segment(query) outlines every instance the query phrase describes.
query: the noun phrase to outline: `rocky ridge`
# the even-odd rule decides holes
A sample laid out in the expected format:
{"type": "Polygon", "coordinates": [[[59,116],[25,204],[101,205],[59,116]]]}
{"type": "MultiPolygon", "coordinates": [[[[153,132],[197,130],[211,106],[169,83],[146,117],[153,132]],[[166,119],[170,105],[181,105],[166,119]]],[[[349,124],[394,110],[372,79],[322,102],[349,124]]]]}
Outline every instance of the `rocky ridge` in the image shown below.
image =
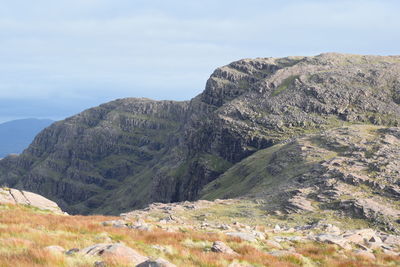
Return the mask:
{"type": "MultiPolygon", "coordinates": [[[[363,56],[328,53],[312,57],[263,58],[241,60],[217,69],[207,82],[204,92],[190,101],[181,102],[140,99],[120,99],[83,112],[51,126],[38,135],[30,147],[21,156],[4,158],[0,163],[0,183],[37,192],[57,201],[63,209],[73,213],[115,213],[145,206],[152,202],[170,202],[197,199],[201,197],[224,197],[217,188],[214,195],[211,191],[218,181],[225,179],[242,162],[261,151],[287,143],[300,136],[353,124],[375,125],[389,127],[398,127],[400,119],[399,93],[400,83],[400,57],[363,56]]],[[[313,210],[312,201],[320,201],[313,197],[304,202],[302,194],[291,197],[286,210],[296,211],[301,204],[306,203],[300,209],[313,210]]],[[[339,204],[354,210],[361,206],[378,207],[374,199],[361,203],[344,202],[339,204]]],[[[288,171],[289,161],[285,165],[269,168],[270,174],[288,171]]],[[[398,189],[386,187],[385,192],[390,195],[398,189]]],[[[234,192],[246,195],[248,191],[239,189],[234,192]]],[[[252,190],[252,181],[243,188],[252,190]]],[[[261,180],[269,176],[260,171],[261,180]]],[[[296,155],[292,153],[290,157],[296,160],[296,155]]],[[[394,206],[391,214],[397,214],[394,206]]]]}

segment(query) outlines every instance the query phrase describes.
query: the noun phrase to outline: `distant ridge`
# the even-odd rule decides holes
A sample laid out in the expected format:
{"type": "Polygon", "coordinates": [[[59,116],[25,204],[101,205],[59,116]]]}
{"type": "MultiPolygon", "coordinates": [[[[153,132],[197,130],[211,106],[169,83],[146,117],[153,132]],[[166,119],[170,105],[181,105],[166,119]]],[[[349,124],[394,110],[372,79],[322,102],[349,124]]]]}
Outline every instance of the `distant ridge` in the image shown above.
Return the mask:
{"type": "Polygon", "coordinates": [[[22,152],[26,148],[27,148],[37,134],[45,128],[54,122],[54,121],[47,119],[41,119],[29,118],[27,119],[23,119],[15,120],[7,122],[0,124],[0,159],[10,154],[18,154],[22,152]]]}

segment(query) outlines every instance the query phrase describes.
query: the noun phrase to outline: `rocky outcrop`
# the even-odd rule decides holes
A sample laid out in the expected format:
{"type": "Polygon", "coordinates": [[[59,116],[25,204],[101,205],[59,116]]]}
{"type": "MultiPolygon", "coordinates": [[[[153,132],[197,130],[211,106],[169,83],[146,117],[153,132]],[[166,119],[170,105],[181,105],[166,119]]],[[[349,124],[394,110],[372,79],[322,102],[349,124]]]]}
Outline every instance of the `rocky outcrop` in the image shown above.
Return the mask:
{"type": "Polygon", "coordinates": [[[400,145],[400,128],[368,125],[353,125],[324,131],[320,133],[306,135],[286,143],[282,143],[267,149],[261,150],[237,164],[203,189],[202,196],[207,199],[222,198],[231,198],[246,195],[251,198],[265,200],[265,208],[274,214],[309,213],[321,213],[325,211],[335,211],[341,216],[346,216],[366,220],[386,230],[400,232],[400,217],[399,200],[394,189],[400,182],[400,163],[398,158],[400,145]]]}
{"type": "Polygon", "coordinates": [[[50,211],[56,213],[63,213],[62,211],[56,203],[40,195],[25,191],[15,189],[7,188],[0,188],[0,203],[8,203],[13,204],[26,205],[41,209],[50,211]]]}
{"type": "MultiPolygon", "coordinates": [[[[216,70],[207,82],[204,92],[189,101],[180,102],[143,99],[121,99],[85,111],[75,116],[54,124],[39,134],[29,148],[19,156],[6,158],[0,161],[0,184],[33,191],[55,200],[66,210],[73,213],[101,213],[114,214],[134,208],[143,207],[152,202],[167,202],[199,199],[205,186],[209,192],[214,186],[216,198],[221,196],[216,179],[223,177],[240,162],[247,159],[256,152],[284,142],[289,142],[301,135],[319,132],[346,124],[360,123],[387,126],[386,131],[396,130],[400,122],[400,108],[398,97],[400,82],[400,57],[393,56],[389,57],[330,54],[322,54],[314,57],[262,58],[239,60],[216,70]]],[[[278,175],[303,159],[289,151],[280,150],[273,157],[268,167],[268,174],[278,175]],[[285,154],[292,161],[279,161],[279,153],[285,154]]],[[[291,194],[292,199],[286,198],[287,211],[314,210],[312,200],[291,194]]],[[[341,177],[344,183],[358,183],[363,184],[377,182],[362,175],[341,177]]],[[[396,147],[389,142],[397,142],[395,135],[385,134],[388,150],[378,152],[389,154],[396,147]]],[[[320,192],[321,199],[335,197],[342,191],[332,188],[320,192]]],[[[385,194],[396,197],[397,183],[386,184],[385,194]]],[[[241,195],[245,195],[259,178],[242,186],[241,195]]],[[[326,141],[326,148],[341,150],[341,143],[326,141]]],[[[398,164],[388,162],[388,167],[396,173],[398,164]]],[[[373,170],[380,175],[384,168],[373,170]]],[[[332,165],[330,172],[335,171],[332,165]]]]}

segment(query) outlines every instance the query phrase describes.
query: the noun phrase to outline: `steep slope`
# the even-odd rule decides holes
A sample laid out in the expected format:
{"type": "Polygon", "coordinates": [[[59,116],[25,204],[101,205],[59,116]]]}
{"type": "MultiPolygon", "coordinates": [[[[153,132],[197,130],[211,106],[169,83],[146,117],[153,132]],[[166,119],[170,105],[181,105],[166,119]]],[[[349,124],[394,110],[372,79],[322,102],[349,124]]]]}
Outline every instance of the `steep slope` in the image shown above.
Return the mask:
{"type": "Polygon", "coordinates": [[[291,142],[279,144],[267,149],[261,150],[233,166],[220,177],[209,184],[203,189],[201,197],[206,199],[229,198],[244,196],[254,199],[266,200],[264,208],[274,214],[311,213],[323,215],[326,210],[339,211],[338,216],[342,215],[367,220],[387,231],[392,231],[400,233],[400,162],[398,157],[400,153],[400,128],[365,125],[351,125],[351,126],[332,129],[316,134],[311,134],[295,139],[291,142]]]}
{"type": "Polygon", "coordinates": [[[49,126],[53,122],[52,120],[30,119],[21,119],[7,122],[0,124],[0,159],[10,154],[18,154],[22,152],[26,148],[27,148],[37,134],[45,128],[49,126]]]}
{"type": "Polygon", "coordinates": [[[140,184],[129,194],[135,194],[134,203],[128,203],[134,206],[148,200],[145,194],[151,185],[151,179],[142,179],[146,174],[178,141],[177,132],[184,117],[187,104],[168,101],[157,102],[146,99],[124,99],[111,102],[83,112],[75,116],[54,124],[39,134],[29,148],[20,157],[9,157],[2,160],[1,165],[12,170],[5,175],[6,179],[1,180],[4,184],[21,188],[27,188],[56,200],[63,207],[72,212],[87,212],[87,209],[96,209],[107,198],[107,192],[120,187],[124,187],[127,179],[132,183],[140,184]]]}
{"type": "MultiPolygon", "coordinates": [[[[58,123],[39,134],[28,150],[18,157],[8,157],[0,162],[0,183],[37,192],[58,201],[63,208],[69,212],[90,213],[113,213],[144,206],[148,203],[156,201],[165,202],[197,199],[203,187],[223,175],[229,168],[260,150],[301,135],[319,132],[344,125],[358,123],[389,126],[398,126],[400,121],[400,57],[365,56],[334,54],[323,54],[314,57],[262,58],[241,60],[217,69],[207,82],[204,92],[188,102],[157,101],[138,99],[123,99],[100,106],[58,123]]],[[[212,189],[208,186],[206,195],[213,196],[212,189]]]]}

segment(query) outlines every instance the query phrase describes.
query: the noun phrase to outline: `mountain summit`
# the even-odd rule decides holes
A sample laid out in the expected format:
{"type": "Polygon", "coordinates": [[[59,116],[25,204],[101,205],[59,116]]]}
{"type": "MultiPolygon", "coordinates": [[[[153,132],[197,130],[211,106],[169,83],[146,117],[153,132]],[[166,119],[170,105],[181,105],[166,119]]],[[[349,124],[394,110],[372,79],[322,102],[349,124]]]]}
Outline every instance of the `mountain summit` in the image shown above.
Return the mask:
{"type": "Polygon", "coordinates": [[[116,100],[85,111],[77,115],[56,123],[42,131],[20,156],[6,158],[0,161],[0,184],[39,193],[55,201],[69,213],[92,213],[115,214],[135,208],[141,208],[152,202],[172,202],[205,198],[251,197],[267,201],[266,208],[275,213],[310,212],[341,209],[353,217],[380,218],[382,224],[393,230],[398,228],[400,183],[400,163],[397,156],[400,138],[400,56],[367,56],[329,53],[311,57],[262,58],[239,60],[214,71],[201,94],[189,101],[180,102],[130,98],[116,100]]]}

